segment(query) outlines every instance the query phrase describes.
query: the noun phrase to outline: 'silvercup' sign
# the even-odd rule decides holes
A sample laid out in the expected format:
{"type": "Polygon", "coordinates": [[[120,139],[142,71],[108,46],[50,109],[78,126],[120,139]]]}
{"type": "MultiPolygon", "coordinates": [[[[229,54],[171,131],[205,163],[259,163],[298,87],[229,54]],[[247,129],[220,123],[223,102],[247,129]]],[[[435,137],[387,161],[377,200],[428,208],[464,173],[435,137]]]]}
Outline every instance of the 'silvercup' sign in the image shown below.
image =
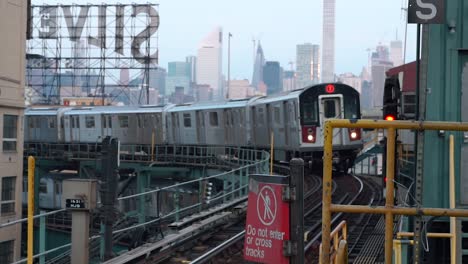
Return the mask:
{"type": "Polygon", "coordinates": [[[114,51],[124,56],[124,39],[130,30],[126,30],[126,26],[130,27],[136,23],[144,23],[143,30],[131,37],[131,54],[134,59],[143,64],[157,63],[157,50],[152,54],[142,54],[141,49],[142,43],[149,41],[152,36],[157,32],[159,25],[159,15],[154,5],[135,5],[69,5],[47,6],[33,6],[33,8],[40,8],[39,13],[39,21],[33,21],[33,23],[39,23],[39,27],[35,27],[38,32],[33,32],[33,38],[46,39],[56,39],[62,37],[60,29],[63,27],[61,23],[64,18],[69,40],[76,42],[82,38],[84,28],[91,23],[96,23],[95,27],[97,31],[94,36],[89,35],[84,37],[88,39],[88,44],[104,49],[108,48],[109,38],[115,37],[114,51]],[[116,21],[110,24],[107,20],[109,17],[108,13],[113,13],[116,17],[110,17],[116,21]],[[115,36],[107,36],[111,30],[107,30],[107,27],[114,27],[115,36]],[[130,17],[126,17],[125,12],[126,7],[132,9],[130,17]],[[97,11],[97,16],[90,17],[90,11],[97,11]],[[148,19],[137,19],[137,16],[146,16],[148,19]],[[89,21],[93,17],[97,17],[97,21],[89,21]],[[112,8],[114,10],[107,10],[112,8]]]}

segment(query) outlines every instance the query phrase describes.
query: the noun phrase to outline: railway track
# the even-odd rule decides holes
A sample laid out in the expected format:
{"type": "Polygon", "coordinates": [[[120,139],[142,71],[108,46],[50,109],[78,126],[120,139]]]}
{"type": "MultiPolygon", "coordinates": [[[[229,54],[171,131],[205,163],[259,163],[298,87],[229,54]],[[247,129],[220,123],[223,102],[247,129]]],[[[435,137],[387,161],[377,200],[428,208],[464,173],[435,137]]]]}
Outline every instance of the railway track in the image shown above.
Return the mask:
{"type": "MultiPolygon", "coordinates": [[[[204,253],[192,259],[192,261],[188,261],[188,258],[180,258],[176,260],[180,262],[171,262],[174,263],[181,263],[185,261],[188,263],[243,263],[243,245],[245,233],[244,228],[245,222],[242,230],[235,234],[228,234],[231,236],[223,241],[220,241],[216,238],[225,236],[224,231],[213,235],[214,239],[210,240],[210,243],[206,243],[202,246],[206,249],[204,253]],[[211,245],[208,248],[206,244],[211,245]]],[[[310,204],[319,201],[322,187],[322,179],[316,175],[305,173],[308,176],[304,178],[306,191],[304,195],[304,200],[310,204]]],[[[193,256],[195,256],[199,253],[189,253],[193,256]]],[[[199,249],[194,247],[192,251],[196,251],[199,249]]],[[[279,169],[275,165],[275,170],[279,169]]],[[[282,165],[280,169],[285,169],[282,165]]],[[[282,173],[287,172],[283,170],[282,173]]]]}

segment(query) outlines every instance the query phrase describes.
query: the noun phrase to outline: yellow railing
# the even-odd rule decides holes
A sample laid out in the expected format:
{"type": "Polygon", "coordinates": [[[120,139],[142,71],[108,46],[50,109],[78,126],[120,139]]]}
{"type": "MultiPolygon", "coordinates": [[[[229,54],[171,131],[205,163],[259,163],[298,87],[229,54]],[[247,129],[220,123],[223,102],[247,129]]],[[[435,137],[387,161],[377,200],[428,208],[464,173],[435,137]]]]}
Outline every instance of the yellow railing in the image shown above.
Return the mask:
{"type": "Polygon", "coordinates": [[[331,214],[336,212],[353,213],[362,213],[385,214],[385,264],[391,264],[393,260],[393,221],[394,215],[414,215],[439,216],[462,217],[468,217],[468,210],[464,209],[444,208],[415,208],[394,206],[394,187],[395,141],[396,129],[430,130],[461,131],[468,131],[468,123],[448,122],[428,122],[406,121],[361,120],[356,121],[335,119],[325,122],[324,133],[324,155],[323,178],[323,196],[322,219],[322,249],[320,253],[320,263],[330,263],[331,256],[331,214]],[[332,147],[333,133],[333,128],[354,128],[387,129],[387,158],[386,175],[387,179],[386,184],[386,199],[385,206],[380,206],[374,207],[362,205],[346,205],[332,204],[331,198],[332,190],[332,163],[333,151],[332,147]]]}
{"type": "MultiPolygon", "coordinates": [[[[449,139],[449,194],[450,208],[453,209],[455,208],[455,174],[454,151],[454,136],[450,134],[449,139]]],[[[451,238],[451,264],[457,264],[456,246],[457,240],[456,225],[456,217],[450,217],[450,233],[428,233],[426,237],[437,238],[451,238]]],[[[411,232],[397,232],[397,238],[394,242],[395,258],[395,263],[397,264],[401,263],[401,239],[404,237],[413,237],[415,233],[411,232]]],[[[410,244],[413,245],[414,241],[409,239],[410,244]]]]}
{"type": "MultiPolygon", "coordinates": [[[[331,259],[333,263],[339,264],[343,263],[347,263],[347,226],[346,221],[341,221],[339,225],[332,231],[330,235],[332,239],[333,245],[332,249],[330,247],[331,253],[331,259]]],[[[322,251],[322,244],[320,244],[320,248],[319,249],[321,253],[322,251]]]]}

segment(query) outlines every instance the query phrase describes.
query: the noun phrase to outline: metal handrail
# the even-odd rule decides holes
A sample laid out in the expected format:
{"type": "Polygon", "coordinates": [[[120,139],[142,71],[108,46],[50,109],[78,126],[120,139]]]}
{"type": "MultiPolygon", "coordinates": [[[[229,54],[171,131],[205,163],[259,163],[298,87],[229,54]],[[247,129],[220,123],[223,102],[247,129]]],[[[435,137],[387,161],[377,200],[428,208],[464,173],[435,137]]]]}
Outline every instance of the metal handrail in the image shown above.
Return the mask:
{"type": "MultiPolygon", "coordinates": [[[[241,175],[245,172],[244,176],[248,178],[251,169],[255,169],[258,174],[258,171],[268,173],[269,153],[265,151],[228,147],[221,147],[217,146],[211,147],[197,147],[198,149],[207,156],[196,156],[196,158],[214,158],[224,161],[223,166],[228,160],[231,167],[236,167],[229,171],[214,175],[184,182],[149,191],[117,198],[118,201],[134,198],[179,187],[185,185],[205,181],[210,179],[219,178],[227,176],[235,176],[238,171],[241,175]],[[237,158],[235,155],[237,152],[237,158]]],[[[149,221],[121,229],[113,231],[113,234],[117,234],[154,223],[173,216],[178,213],[199,207],[202,203],[197,203],[183,208],[180,208],[176,211],[149,221]]],[[[211,199],[212,202],[226,197],[232,196],[231,200],[240,199],[240,196],[236,198],[234,194],[238,193],[243,190],[247,190],[248,186],[248,180],[245,184],[241,185],[237,188],[233,187],[230,191],[224,190],[224,193],[218,197],[211,199]]],[[[181,146],[165,145],[166,150],[170,148],[173,150],[173,155],[164,156],[164,160],[170,160],[165,157],[172,157],[171,162],[178,165],[178,159],[183,158],[187,158],[187,155],[176,155],[177,148],[184,148],[181,146]]],[[[32,259],[43,256],[64,248],[71,246],[71,243],[34,255],[32,259]]],[[[55,214],[61,212],[66,211],[66,208],[34,216],[34,218],[42,217],[55,214]]],[[[26,218],[0,225],[0,227],[21,223],[28,220],[26,218]]],[[[91,240],[101,237],[103,234],[100,233],[89,238],[91,240]]],[[[26,258],[14,263],[14,264],[27,262],[26,258]]],[[[161,157],[156,149],[154,156],[161,157]]],[[[248,191],[245,191],[242,197],[246,197],[248,191]]],[[[48,143],[40,143],[43,144],[52,145],[48,143]]],[[[85,144],[77,144],[85,146],[85,144]]]]}
{"type": "Polygon", "coordinates": [[[396,133],[396,129],[425,130],[468,131],[468,123],[452,122],[396,121],[370,120],[329,120],[325,123],[324,136],[323,197],[322,218],[322,243],[323,245],[320,257],[320,263],[330,263],[330,249],[331,217],[332,213],[340,212],[353,213],[364,213],[385,214],[385,263],[389,264],[392,263],[393,233],[393,219],[394,215],[420,215],[437,216],[468,217],[468,210],[464,209],[432,208],[422,208],[402,207],[394,206],[395,143],[396,133]],[[387,129],[387,158],[386,175],[388,180],[386,182],[386,202],[385,206],[377,206],[373,207],[356,205],[346,205],[332,204],[331,195],[332,182],[333,128],[372,128],[387,129]]]}

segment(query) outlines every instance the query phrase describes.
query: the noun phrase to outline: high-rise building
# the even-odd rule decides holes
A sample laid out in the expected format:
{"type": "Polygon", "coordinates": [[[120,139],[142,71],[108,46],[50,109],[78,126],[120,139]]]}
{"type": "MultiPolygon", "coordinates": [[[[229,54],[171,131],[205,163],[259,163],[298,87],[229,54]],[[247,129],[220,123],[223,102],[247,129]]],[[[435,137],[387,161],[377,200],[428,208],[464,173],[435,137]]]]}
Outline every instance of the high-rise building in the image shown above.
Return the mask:
{"type": "Polygon", "coordinates": [[[224,99],[223,83],[222,78],[222,43],[223,35],[222,30],[219,26],[203,39],[199,46],[197,54],[197,67],[196,74],[197,84],[202,85],[209,85],[213,90],[214,99],[224,99]]]}
{"type": "Polygon", "coordinates": [[[190,80],[190,64],[186,62],[168,62],[168,74],[166,80],[166,89],[165,94],[169,97],[176,91],[176,87],[182,87],[182,91],[186,91],[190,90],[191,83],[190,80]]]}
{"type": "Polygon", "coordinates": [[[197,82],[196,77],[196,65],[197,57],[195,56],[188,56],[186,57],[186,61],[189,65],[190,77],[190,89],[186,93],[193,96],[194,94],[194,89],[196,85],[197,82]]]}
{"type": "Polygon", "coordinates": [[[319,45],[315,45],[308,43],[303,44],[296,45],[296,63],[297,83],[297,87],[301,88],[309,85],[318,83],[320,80],[320,56],[319,45]]]}
{"type": "Polygon", "coordinates": [[[282,83],[283,85],[282,78],[282,69],[280,66],[279,62],[275,61],[267,61],[264,66],[263,71],[263,80],[267,87],[267,95],[270,95],[278,93],[282,91],[282,83]]]}
{"type": "Polygon", "coordinates": [[[255,89],[254,87],[250,85],[249,80],[245,79],[243,80],[231,80],[229,88],[229,99],[240,99],[247,98],[251,97],[255,95],[255,89]]]}
{"type": "MultiPolygon", "coordinates": [[[[2,1],[0,11],[0,34],[5,37],[0,38],[0,110],[0,224],[11,222],[22,218],[22,197],[23,175],[23,121],[25,102],[24,94],[25,80],[25,64],[27,7],[27,1],[2,1]]],[[[21,223],[0,228],[0,263],[12,263],[20,260],[21,252],[21,223]]]]}
{"type": "Polygon", "coordinates": [[[283,76],[283,91],[290,91],[296,89],[296,75],[294,71],[284,71],[283,76]]]}
{"type": "Polygon", "coordinates": [[[362,85],[362,91],[360,99],[361,98],[360,103],[361,101],[361,109],[364,110],[368,110],[372,108],[372,97],[373,99],[372,92],[372,84],[371,82],[367,80],[363,80],[362,85]]]}
{"type": "Polygon", "coordinates": [[[167,95],[165,91],[166,85],[166,78],[167,74],[166,69],[159,67],[153,67],[155,68],[150,68],[149,73],[149,88],[154,88],[157,92],[158,90],[158,95],[163,96],[167,95]]]}
{"type": "Polygon", "coordinates": [[[372,55],[371,73],[372,79],[372,96],[373,94],[372,102],[372,108],[381,108],[383,103],[383,94],[384,86],[386,75],[386,71],[393,67],[393,63],[389,60],[389,56],[388,47],[379,45],[376,50],[372,55]]]}
{"type": "Polygon", "coordinates": [[[362,80],[361,77],[357,76],[352,73],[343,73],[345,74],[340,74],[338,77],[338,81],[348,85],[354,88],[360,93],[361,93],[362,80]]]}
{"type": "Polygon", "coordinates": [[[390,61],[392,61],[395,66],[398,66],[403,65],[403,45],[401,40],[390,41],[390,61]]]}
{"type": "Polygon", "coordinates": [[[322,58],[322,82],[333,82],[335,78],[335,21],[335,4],[336,0],[324,0],[323,5],[323,27],[322,38],[323,36],[322,45],[322,51],[323,49],[322,58]]]}
{"type": "Polygon", "coordinates": [[[263,82],[263,69],[265,62],[264,54],[260,42],[258,43],[254,66],[253,73],[252,82],[252,86],[258,89],[259,84],[263,82]]]}

